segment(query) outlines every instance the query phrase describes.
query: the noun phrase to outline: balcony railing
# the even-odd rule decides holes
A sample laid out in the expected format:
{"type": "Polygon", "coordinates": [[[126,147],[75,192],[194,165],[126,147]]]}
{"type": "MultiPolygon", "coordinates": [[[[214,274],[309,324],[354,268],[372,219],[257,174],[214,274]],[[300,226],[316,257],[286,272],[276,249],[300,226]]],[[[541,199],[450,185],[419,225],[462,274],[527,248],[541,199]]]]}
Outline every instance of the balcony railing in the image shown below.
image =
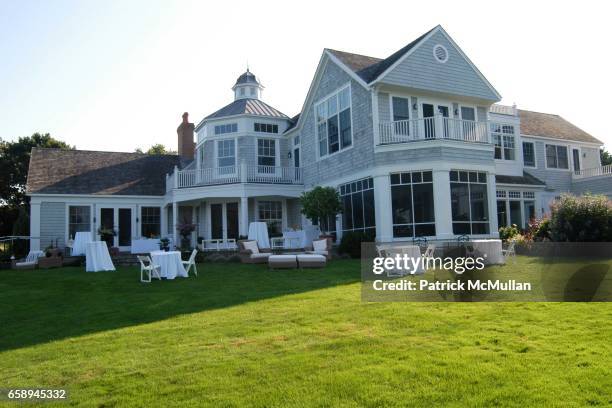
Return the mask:
{"type": "Polygon", "coordinates": [[[579,170],[575,171],[573,175],[574,179],[582,179],[591,177],[604,176],[612,176],[612,165],[607,165],[594,168],[579,170]]]}
{"type": "Polygon", "coordinates": [[[405,143],[424,140],[444,139],[475,143],[489,143],[489,123],[443,117],[438,115],[433,117],[379,123],[380,145],[388,144],[405,143]]]}
{"type": "Polygon", "coordinates": [[[166,189],[214,185],[244,183],[285,184],[295,185],[296,184],[302,184],[302,169],[294,167],[260,166],[250,166],[243,164],[238,166],[230,166],[214,168],[205,168],[194,170],[176,170],[175,173],[167,178],[167,183],[174,183],[174,185],[166,189]]]}

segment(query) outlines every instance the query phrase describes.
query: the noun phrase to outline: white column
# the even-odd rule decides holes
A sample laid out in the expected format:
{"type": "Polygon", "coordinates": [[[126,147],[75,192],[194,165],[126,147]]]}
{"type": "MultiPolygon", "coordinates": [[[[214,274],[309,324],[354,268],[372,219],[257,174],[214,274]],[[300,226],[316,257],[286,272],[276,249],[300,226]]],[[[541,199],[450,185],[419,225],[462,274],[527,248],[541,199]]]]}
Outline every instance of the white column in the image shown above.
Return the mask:
{"type": "Polygon", "coordinates": [[[35,237],[30,239],[30,250],[40,250],[40,215],[41,203],[30,203],[30,237],[35,237]]]}
{"type": "MultiPolygon", "coordinates": [[[[491,173],[487,173],[487,192],[488,202],[489,216],[490,232],[491,236],[495,238],[499,237],[498,224],[497,216],[496,193],[496,187],[495,174],[491,173]]],[[[523,210],[521,201],[521,214],[523,210]]]]}
{"type": "Polygon", "coordinates": [[[248,234],[249,221],[248,220],[248,197],[244,196],[240,198],[240,206],[239,229],[239,235],[243,236],[247,236],[248,234]]]}
{"type": "Polygon", "coordinates": [[[177,226],[178,226],[178,207],[177,202],[173,201],[172,204],[172,235],[174,243],[175,246],[179,246],[177,226]]]}
{"type": "Polygon", "coordinates": [[[392,216],[391,191],[389,174],[379,175],[374,177],[375,212],[376,232],[376,242],[387,242],[392,241],[393,237],[392,216]]]}
{"type": "Polygon", "coordinates": [[[373,122],[373,126],[374,144],[375,146],[380,144],[380,125],[379,127],[380,120],[379,115],[378,92],[378,88],[374,87],[371,91],[372,105],[372,110],[373,114],[372,116],[373,122]]]}
{"type": "Polygon", "coordinates": [[[160,217],[160,230],[161,238],[165,238],[168,234],[167,225],[168,225],[167,214],[167,206],[163,205],[165,206],[161,206],[160,217]]]}
{"type": "MultiPolygon", "coordinates": [[[[198,228],[191,233],[191,243],[192,247],[196,247],[197,245],[197,240],[198,228]]],[[[195,224],[196,222],[196,206],[192,204],[191,224],[195,224]]]]}
{"type": "Polygon", "coordinates": [[[283,198],[281,201],[282,209],[282,231],[285,231],[288,227],[288,213],[287,200],[283,198]]]}
{"type": "Polygon", "coordinates": [[[436,233],[437,239],[449,239],[453,238],[451,200],[449,170],[441,170],[439,171],[433,171],[434,206],[436,233]]]}

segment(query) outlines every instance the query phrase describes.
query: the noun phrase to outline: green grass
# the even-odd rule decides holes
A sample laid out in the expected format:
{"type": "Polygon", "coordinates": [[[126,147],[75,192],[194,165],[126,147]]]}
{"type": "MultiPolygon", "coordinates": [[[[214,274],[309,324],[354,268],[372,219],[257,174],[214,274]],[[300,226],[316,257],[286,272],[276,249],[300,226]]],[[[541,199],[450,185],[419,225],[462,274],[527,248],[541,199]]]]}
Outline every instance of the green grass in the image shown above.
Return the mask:
{"type": "MultiPolygon", "coordinates": [[[[115,273],[86,274],[81,267],[41,271],[0,271],[0,388],[19,387],[67,388],[70,404],[84,406],[420,406],[556,406],[561,407],[608,406],[612,405],[612,305],[608,303],[362,303],[358,261],[334,261],[324,270],[269,271],[263,266],[231,264],[202,264],[198,278],[140,284],[137,268],[121,268],[115,273]]],[[[513,270],[521,273],[533,267],[530,259],[520,258],[513,270]]]]}

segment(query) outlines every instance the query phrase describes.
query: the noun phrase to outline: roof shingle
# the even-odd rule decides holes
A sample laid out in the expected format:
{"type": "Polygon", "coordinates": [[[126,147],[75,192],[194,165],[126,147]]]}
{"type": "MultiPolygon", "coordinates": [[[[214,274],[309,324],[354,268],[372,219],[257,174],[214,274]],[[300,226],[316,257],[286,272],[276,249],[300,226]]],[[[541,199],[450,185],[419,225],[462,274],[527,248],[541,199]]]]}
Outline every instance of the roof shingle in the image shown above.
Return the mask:
{"type": "Polygon", "coordinates": [[[242,99],[238,99],[206,117],[205,120],[208,119],[219,118],[229,116],[245,114],[281,118],[288,119],[288,116],[260,100],[248,98],[244,98],[242,99]]]}
{"type": "Polygon", "coordinates": [[[519,109],[518,112],[520,119],[521,134],[546,137],[571,141],[579,141],[592,143],[603,144],[602,142],[558,115],[522,110],[519,109]]]}
{"type": "Polygon", "coordinates": [[[542,181],[534,176],[524,171],[523,172],[523,176],[495,175],[496,183],[499,184],[527,185],[540,186],[545,186],[546,184],[542,181]]]}

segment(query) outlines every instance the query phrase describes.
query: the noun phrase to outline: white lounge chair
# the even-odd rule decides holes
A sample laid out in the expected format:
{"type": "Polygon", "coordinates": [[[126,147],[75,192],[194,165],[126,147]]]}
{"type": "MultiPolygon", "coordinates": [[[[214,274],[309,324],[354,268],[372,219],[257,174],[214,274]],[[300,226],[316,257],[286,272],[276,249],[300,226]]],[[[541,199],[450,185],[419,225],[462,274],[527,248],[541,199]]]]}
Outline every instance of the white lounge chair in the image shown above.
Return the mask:
{"type": "Polygon", "coordinates": [[[39,258],[44,257],[45,253],[39,250],[38,251],[30,251],[27,256],[23,259],[18,261],[13,262],[13,268],[18,269],[34,269],[38,264],[39,258]]]}
{"type": "Polygon", "coordinates": [[[151,260],[150,256],[140,256],[136,256],[139,261],[141,266],[141,279],[140,277],[141,282],[150,283],[152,279],[152,276],[157,278],[157,279],[161,280],[160,270],[161,272],[161,266],[153,264],[152,260],[151,260]],[[145,274],[147,275],[145,278],[145,274]]]}
{"type": "Polygon", "coordinates": [[[197,253],[197,249],[193,249],[193,250],[188,260],[189,261],[182,261],[183,265],[186,269],[187,275],[189,275],[189,271],[193,266],[195,275],[196,277],[198,274],[196,265],[195,260],[197,253]]]}
{"type": "Polygon", "coordinates": [[[515,240],[511,240],[509,244],[507,249],[502,249],[502,256],[504,257],[504,261],[507,262],[509,259],[509,257],[513,257],[513,263],[517,262],[516,261],[516,255],[515,248],[516,242],[515,240]]]}

